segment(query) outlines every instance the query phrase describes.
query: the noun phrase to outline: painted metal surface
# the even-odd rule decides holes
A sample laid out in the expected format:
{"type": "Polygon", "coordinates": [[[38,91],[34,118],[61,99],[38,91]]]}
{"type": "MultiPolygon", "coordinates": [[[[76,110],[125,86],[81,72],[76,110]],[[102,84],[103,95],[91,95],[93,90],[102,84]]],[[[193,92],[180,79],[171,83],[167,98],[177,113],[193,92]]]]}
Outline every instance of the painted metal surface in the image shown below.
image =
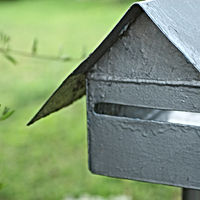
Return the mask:
{"type": "Polygon", "coordinates": [[[200,42],[198,41],[199,35],[199,28],[200,20],[199,15],[200,1],[198,0],[188,1],[190,0],[170,0],[166,1],[162,0],[154,0],[137,3],[133,5],[113,30],[97,49],[82,63],[79,66],[60,86],[49,99],[36,115],[30,122],[29,125],[40,119],[58,110],[71,104],[71,103],[85,94],[85,75],[106,52],[117,40],[118,38],[123,37],[131,25],[140,15],[144,11],[151,19],[156,25],[165,35],[180,51],[187,59],[189,63],[192,63],[197,70],[200,70],[200,42]],[[75,91],[71,92],[70,87],[75,88],[80,88],[75,91]],[[65,98],[66,100],[62,99],[65,98]]]}
{"type": "Polygon", "coordinates": [[[152,20],[173,44],[179,49],[196,68],[200,71],[200,44],[199,39],[200,33],[199,29],[200,19],[199,15],[200,9],[200,0],[166,0],[168,1],[162,0],[152,0],[145,2],[139,4],[144,10],[152,20]]]}
{"type": "Polygon", "coordinates": [[[137,17],[141,14],[142,10],[139,6],[135,5],[134,9],[130,9],[111,32],[105,39],[95,50],[92,54],[90,54],[88,58],[81,63],[64,81],[60,86],[52,95],[28,124],[29,125],[33,124],[36,121],[40,119],[69,105],[75,101],[76,100],[85,95],[85,76],[87,73],[95,64],[101,57],[112,45],[119,37],[123,35],[131,23],[135,21],[137,17]],[[72,95],[68,89],[71,85],[71,87],[77,87],[81,82],[81,86],[78,91],[77,89],[74,93],[75,97],[72,95]],[[69,99],[70,100],[66,101],[63,99],[63,91],[66,95],[67,93],[66,99],[69,95],[69,99]],[[78,78],[75,77],[80,77],[78,78]]]}
{"type": "Polygon", "coordinates": [[[185,125],[189,125],[200,126],[200,113],[180,111],[172,111],[164,109],[159,109],[136,106],[125,105],[113,103],[96,103],[94,108],[94,112],[98,114],[100,114],[118,117],[124,117],[137,119],[146,120],[152,120],[160,122],[165,122],[176,123],[185,125]]]}
{"type": "Polygon", "coordinates": [[[89,160],[90,170],[94,173],[108,176],[179,186],[187,188],[200,189],[200,126],[186,125],[176,122],[171,124],[168,120],[170,112],[179,111],[200,113],[200,87],[199,58],[194,59],[199,53],[199,43],[195,43],[198,35],[197,24],[199,19],[197,10],[199,2],[195,0],[190,4],[188,0],[176,1],[153,0],[133,5],[115,28],[96,50],[68,77],[36,115],[30,124],[41,118],[66,106],[87,93],[88,128],[89,160]],[[107,105],[106,111],[101,111],[103,103],[107,105]],[[145,108],[141,113],[139,107],[145,108]],[[151,119],[146,116],[152,114],[151,119]],[[151,109],[156,109],[154,114],[151,109]],[[167,111],[165,117],[163,111],[167,111]],[[99,106],[98,111],[94,108],[99,106]],[[118,104],[123,106],[115,106],[118,104]]]}
{"type": "Polygon", "coordinates": [[[143,84],[120,82],[120,83],[109,81],[100,81],[90,80],[90,83],[96,86],[90,88],[90,92],[94,94],[95,98],[95,103],[105,102],[108,103],[115,103],[125,105],[145,107],[149,108],[162,109],[191,112],[200,112],[200,100],[199,102],[200,94],[200,88],[180,86],[171,86],[152,84],[143,84]]]}
{"type": "Polygon", "coordinates": [[[199,73],[185,57],[159,30],[143,12],[134,23],[127,31],[124,37],[118,39],[108,51],[98,61],[92,71],[87,74],[88,82],[87,92],[89,157],[89,165],[92,172],[96,174],[129,179],[190,188],[200,189],[200,170],[199,166],[200,162],[200,127],[180,123],[180,116],[174,121],[168,116],[163,116],[175,111],[197,112],[197,126],[200,110],[200,80],[199,73]],[[155,115],[162,110],[169,111],[158,116],[155,115]],[[107,104],[106,111],[100,105],[107,104]],[[151,113],[150,108],[154,108],[155,113],[151,113]],[[119,107],[114,105],[124,105],[119,107]],[[151,118],[147,117],[152,114],[151,118]],[[144,113],[140,113],[141,109],[144,113]],[[161,117],[165,117],[164,121],[161,117]],[[100,106],[96,111],[99,104],[100,106]]]}
{"type": "Polygon", "coordinates": [[[101,175],[142,181],[191,188],[200,189],[200,181],[199,140],[199,130],[194,127],[185,127],[178,125],[167,124],[133,120],[134,119],[117,119],[109,117],[89,115],[95,120],[89,127],[90,165],[90,169],[93,173],[101,175]]]}
{"type": "Polygon", "coordinates": [[[189,63],[182,53],[166,38],[158,28],[145,13],[142,13],[130,27],[124,36],[119,38],[105,54],[97,61],[95,65],[92,69],[92,75],[99,79],[105,79],[105,74],[107,79],[112,80],[118,82],[126,80],[130,82],[134,82],[140,79],[144,82],[148,83],[156,82],[162,84],[169,84],[172,82],[177,84],[193,84],[193,81],[200,81],[200,73],[195,69],[191,63],[189,63]]]}
{"type": "MultiPolygon", "coordinates": [[[[155,107],[159,107],[159,99],[154,96],[156,90],[145,90],[147,92],[135,93],[135,84],[131,83],[129,87],[121,87],[121,83],[114,83],[119,86],[115,86],[113,83],[101,84],[99,85],[99,81],[88,80],[87,98],[88,106],[88,130],[89,152],[89,163],[90,169],[93,173],[108,176],[149,182],[183,187],[188,188],[200,189],[200,128],[197,126],[188,126],[174,123],[160,122],[150,119],[141,120],[128,117],[110,116],[96,113],[94,109],[97,102],[111,102],[129,104],[143,105],[150,96],[154,97],[155,107]],[[120,89],[124,92],[118,93],[116,88],[120,89]],[[141,99],[138,104],[137,99],[141,99]]],[[[162,108],[172,108],[172,105],[168,98],[165,105],[162,105],[162,108]]],[[[176,101],[176,106],[180,103],[176,101]]],[[[163,88],[162,85],[157,87],[163,88]]],[[[173,90],[176,94],[176,89],[173,90]]]]}
{"type": "Polygon", "coordinates": [[[85,93],[85,74],[77,74],[79,75],[74,75],[67,78],[59,88],[54,93],[50,99],[44,104],[40,110],[35,116],[27,125],[29,125],[42,118],[52,113],[53,112],[55,112],[66,105],[68,105],[72,103],[76,100],[82,97],[85,93]]]}

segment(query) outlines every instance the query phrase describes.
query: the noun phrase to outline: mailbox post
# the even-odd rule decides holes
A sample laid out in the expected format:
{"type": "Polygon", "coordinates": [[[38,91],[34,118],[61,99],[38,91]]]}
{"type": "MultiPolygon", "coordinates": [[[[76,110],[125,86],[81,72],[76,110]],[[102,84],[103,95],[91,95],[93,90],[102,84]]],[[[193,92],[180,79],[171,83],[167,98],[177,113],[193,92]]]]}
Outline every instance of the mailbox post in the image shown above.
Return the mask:
{"type": "Polygon", "coordinates": [[[112,31],[94,52],[85,60],[79,66],[61,85],[53,94],[31,121],[29,125],[40,119],[69,105],[86,94],[87,98],[87,112],[89,167],[92,173],[113,177],[170,185],[190,189],[183,189],[183,200],[199,200],[200,178],[200,122],[199,118],[200,112],[200,56],[199,25],[200,0],[166,0],[151,0],[137,3],[132,6],[112,31]]]}
{"type": "Polygon", "coordinates": [[[187,189],[183,189],[182,195],[182,199],[185,200],[200,200],[200,191],[198,190],[187,189]]]}

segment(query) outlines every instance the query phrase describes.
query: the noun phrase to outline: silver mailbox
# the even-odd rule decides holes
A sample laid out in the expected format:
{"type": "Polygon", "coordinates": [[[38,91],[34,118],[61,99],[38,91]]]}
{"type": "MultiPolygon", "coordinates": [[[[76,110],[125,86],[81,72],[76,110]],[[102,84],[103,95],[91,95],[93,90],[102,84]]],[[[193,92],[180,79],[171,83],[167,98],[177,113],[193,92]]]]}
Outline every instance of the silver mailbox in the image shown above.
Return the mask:
{"type": "Polygon", "coordinates": [[[200,189],[200,72],[200,34],[199,29],[200,19],[199,15],[200,7],[200,0],[190,0],[152,0],[138,3],[133,5],[112,31],[101,44],[60,86],[31,121],[29,125],[53,112],[69,105],[86,94],[87,98],[88,130],[89,162],[89,168],[94,173],[114,177],[165,184],[189,188],[200,189]]]}

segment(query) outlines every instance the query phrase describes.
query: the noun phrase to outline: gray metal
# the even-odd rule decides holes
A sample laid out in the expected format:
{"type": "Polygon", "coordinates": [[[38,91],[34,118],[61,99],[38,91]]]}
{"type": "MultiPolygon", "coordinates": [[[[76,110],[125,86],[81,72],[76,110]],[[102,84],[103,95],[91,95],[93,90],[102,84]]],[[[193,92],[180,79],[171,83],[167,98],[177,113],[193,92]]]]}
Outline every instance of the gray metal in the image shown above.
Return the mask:
{"type": "MultiPolygon", "coordinates": [[[[199,73],[177,48],[166,38],[144,13],[139,16],[135,22],[127,31],[124,37],[117,40],[95,65],[92,71],[87,75],[88,81],[87,95],[89,147],[89,160],[90,170],[94,173],[109,176],[165,184],[182,187],[200,189],[200,126],[185,125],[179,120],[174,122],[168,114],[175,111],[195,112],[200,113],[200,80],[199,73]],[[159,110],[165,110],[167,115],[164,120],[157,116],[159,110]],[[108,105],[107,111],[104,112],[101,106],[96,110],[97,106],[105,104],[108,105]],[[143,114],[134,108],[142,108],[146,108],[143,114]],[[112,106],[109,108],[109,104],[114,105],[125,105],[121,107],[112,106]],[[156,110],[149,119],[152,108],[156,110]]],[[[200,124],[200,117],[197,113],[196,125],[200,124]]]]}
{"type": "Polygon", "coordinates": [[[198,0],[188,1],[190,0],[170,0],[166,1],[162,0],[153,0],[151,1],[139,2],[131,7],[113,30],[96,50],[82,63],[78,67],[61,85],[49,99],[36,115],[29,123],[29,125],[42,118],[60,109],[69,105],[79,98],[85,94],[85,76],[95,64],[118,39],[124,36],[129,28],[143,11],[146,13],[161,31],[168,39],[169,41],[173,43],[188,60],[188,62],[193,64],[196,69],[200,70],[200,54],[199,29],[200,19],[199,15],[200,7],[200,1],[198,0]]]}
{"type": "Polygon", "coordinates": [[[68,76],[60,86],[52,95],[33,118],[27,125],[31,125],[32,124],[36,121],[71,104],[78,99],[85,95],[85,76],[88,72],[95,64],[105,53],[116,41],[117,39],[125,33],[131,23],[133,23],[142,12],[141,6],[135,5],[129,9],[129,10],[116,26],[100,45],[97,47],[93,53],[89,55],[89,57],[85,60],[68,76]],[[78,89],[71,90],[70,88],[77,88],[78,86],[78,89]]]}
{"type": "MultiPolygon", "coordinates": [[[[134,95],[134,83],[132,86],[133,90],[129,87],[121,87],[124,93],[118,93],[114,85],[118,84],[118,90],[121,85],[120,83],[104,82],[104,86],[97,81],[88,80],[88,123],[89,145],[89,160],[90,170],[94,173],[114,177],[145,181],[189,188],[200,189],[200,128],[195,126],[189,126],[149,120],[142,120],[125,117],[119,117],[97,114],[94,110],[95,104],[102,101],[103,98],[107,102],[121,103],[123,100],[125,105],[131,105],[131,101],[134,102],[138,97],[138,93],[134,95]],[[122,96],[126,93],[126,102],[124,97],[122,96]],[[117,93],[120,94],[116,99],[117,93]],[[111,90],[107,90],[109,86],[111,90]]],[[[154,90],[146,90],[146,93],[141,92],[141,104],[143,104],[144,96],[148,94],[150,96],[154,96],[154,90]]],[[[154,101],[158,100],[157,103],[160,100],[155,98],[154,101]]],[[[170,101],[168,107],[170,107],[170,101]]]]}
{"type": "Polygon", "coordinates": [[[200,200],[200,191],[199,190],[187,189],[184,188],[182,194],[182,200],[200,200]]]}
{"type": "Polygon", "coordinates": [[[200,34],[199,29],[200,19],[199,15],[200,9],[200,0],[166,0],[168,1],[162,0],[153,0],[145,2],[139,4],[144,10],[151,19],[159,28],[166,36],[185,56],[200,72],[200,43],[199,36],[200,34]]]}
{"type": "MultiPolygon", "coordinates": [[[[29,124],[33,123],[41,118],[70,104],[87,93],[88,130],[89,160],[90,170],[94,173],[109,176],[177,186],[194,189],[200,189],[200,120],[197,115],[195,123],[184,123],[170,118],[178,111],[200,113],[200,64],[200,51],[199,32],[197,28],[200,23],[199,13],[200,7],[200,1],[196,0],[191,1],[185,0],[153,0],[133,5],[114,29],[96,50],[68,77],[36,115],[29,124]]],[[[195,116],[191,113],[190,118],[195,116]]]]}
{"type": "Polygon", "coordinates": [[[117,117],[124,117],[143,120],[152,120],[160,122],[165,122],[176,123],[184,125],[189,125],[200,126],[200,113],[187,112],[181,111],[171,111],[163,109],[155,109],[143,107],[126,105],[109,103],[96,103],[94,107],[94,112],[98,114],[107,115],[117,117]]]}
{"type": "Polygon", "coordinates": [[[166,38],[158,28],[145,13],[142,13],[137,19],[130,27],[127,31],[125,35],[117,40],[107,52],[102,56],[100,60],[96,62],[91,74],[95,79],[102,80],[112,80],[116,82],[124,81],[129,82],[138,82],[138,79],[140,79],[141,83],[156,83],[161,85],[168,84],[175,85],[180,85],[195,86],[195,82],[197,85],[200,79],[200,74],[194,67],[191,63],[189,63],[182,53],[166,38]]]}
{"type": "Polygon", "coordinates": [[[179,86],[171,86],[165,85],[165,88],[163,85],[151,84],[145,84],[131,83],[121,82],[121,83],[109,81],[100,81],[90,80],[90,84],[94,86],[91,87],[89,92],[93,94],[96,103],[101,102],[122,104],[123,105],[128,105],[159,109],[164,109],[178,111],[183,111],[200,112],[200,100],[199,102],[200,94],[200,88],[179,86]]]}

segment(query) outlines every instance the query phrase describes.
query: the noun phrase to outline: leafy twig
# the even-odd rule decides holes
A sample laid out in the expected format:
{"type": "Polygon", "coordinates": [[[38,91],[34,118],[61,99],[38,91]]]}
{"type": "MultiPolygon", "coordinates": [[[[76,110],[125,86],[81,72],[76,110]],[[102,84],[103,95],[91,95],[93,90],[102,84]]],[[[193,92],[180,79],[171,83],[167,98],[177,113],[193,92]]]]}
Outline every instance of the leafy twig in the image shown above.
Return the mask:
{"type": "Polygon", "coordinates": [[[23,51],[11,49],[7,49],[3,48],[0,47],[0,54],[1,52],[4,56],[6,55],[10,55],[10,53],[14,54],[18,56],[28,57],[30,58],[41,59],[45,60],[60,61],[65,62],[75,60],[81,60],[78,58],[73,58],[65,56],[61,57],[57,56],[44,55],[40,54],[34,54],[23,51]],[[5,54],[6,53],[8,54],[5,54]]]}
{"type": "Polygon", "coordinates": [[[37,53],[39,43],[37,38],[34,39],[33,42],[32,46],[31,51],[30,53],[25,51],[18,50],[12,49],[10,47],[10,36],[2,32],[0,32],[0,54],[1,54],[8,60],[13,64],[17,64],[17,62],[15,58],[12,55],[27,57],[31,58],[47,60],[58,61],[65,62],[75,60],[80,60],[80,58],[74,58],[66,56],[62,56],[60,55],[56,56],[40,54],[37,53]]]}
{"type": "MultiPolygon", "coordinates": [[[[11,108],[5,107],[3,110],[2,114],[0,116],[0,121],[3,121],[9,118],[14,112],[14,110],[9,109],[11,108]]],[[[1,104],[0,106],[1,108],[1,104]]]]}

